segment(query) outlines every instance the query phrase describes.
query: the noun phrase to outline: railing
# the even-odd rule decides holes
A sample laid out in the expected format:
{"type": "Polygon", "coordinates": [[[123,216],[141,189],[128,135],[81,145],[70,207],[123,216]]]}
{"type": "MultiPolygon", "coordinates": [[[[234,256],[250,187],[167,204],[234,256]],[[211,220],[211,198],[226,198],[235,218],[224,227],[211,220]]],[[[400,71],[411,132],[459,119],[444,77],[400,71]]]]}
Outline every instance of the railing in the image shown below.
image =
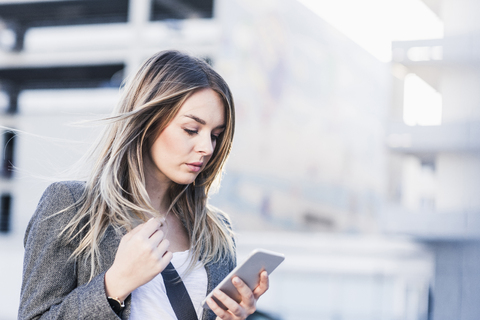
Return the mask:
{"type": "Polygon", "coordinates": [[[450,151],[459,152],[469,152],[480,151],[480,122],[463,122],[459,123],[443,124],[439,126],[410,126],[400,123],[391,123],[389,127],[386,143],[387,147],[392,151],[397,152],[416,153],[450,151]]]}

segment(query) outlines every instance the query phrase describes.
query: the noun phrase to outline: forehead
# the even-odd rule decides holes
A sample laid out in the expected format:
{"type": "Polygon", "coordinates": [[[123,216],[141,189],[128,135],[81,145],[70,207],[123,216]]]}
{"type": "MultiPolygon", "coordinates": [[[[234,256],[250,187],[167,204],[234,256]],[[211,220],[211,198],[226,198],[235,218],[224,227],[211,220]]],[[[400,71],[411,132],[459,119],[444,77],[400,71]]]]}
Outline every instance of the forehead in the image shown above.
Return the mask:
{"type": "Polygon", "coordinates": [[[209,125],[215,126],[224,125],[225,119],[225,108],[222,100],[218,93],[208,87],[195,92],[184,102],[175,118],[181,120],[186,120],[188,115],[192,115],[205,121],[209,125]]]}

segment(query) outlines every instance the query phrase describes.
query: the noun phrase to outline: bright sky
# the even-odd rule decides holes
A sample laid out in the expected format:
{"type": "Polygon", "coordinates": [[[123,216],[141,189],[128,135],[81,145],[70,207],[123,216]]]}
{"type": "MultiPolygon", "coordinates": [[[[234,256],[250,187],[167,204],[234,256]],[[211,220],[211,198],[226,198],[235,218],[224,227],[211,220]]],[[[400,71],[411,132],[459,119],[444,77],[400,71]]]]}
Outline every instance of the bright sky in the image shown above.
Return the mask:
{"type": "Polygon", "coordinates": [[[413,73],[409,73],[405,78],[404,87],[404,102],[403,117],[404,123],[410,126],[420,125],[421,126],[426,126],[441,125],[442,119],[442,96],[430,86],[422,79],[413,73]]]}
{"type": "Polygon", "coordinates": [[[391,61],[391,41],[443,38],[443,22],[420,0],[298,0],[311,10],[380,60],[386,62],[391,61]]]}

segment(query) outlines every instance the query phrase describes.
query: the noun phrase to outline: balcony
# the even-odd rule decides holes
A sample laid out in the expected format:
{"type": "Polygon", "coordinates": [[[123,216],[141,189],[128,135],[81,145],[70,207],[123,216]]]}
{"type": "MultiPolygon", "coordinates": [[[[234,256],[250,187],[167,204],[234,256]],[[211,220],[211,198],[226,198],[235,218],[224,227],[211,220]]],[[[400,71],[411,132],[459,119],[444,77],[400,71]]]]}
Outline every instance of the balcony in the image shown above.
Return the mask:
{"type": "Polygon", "coordinates": [[[460,123],[443,124],[439,126],[408,126],[402,123],[391,123],[389,127],[386,144],[390,151],[411,154],[429,154],[441,152],[476,152],[480,151],[480,122],[466,122],[460,123]]]}
{"type": "Polygon", "coordinates": [[[412,41],[398,41],[392,43],[392,62],[400,64],[408,68],[410,72],[413,72],[423,79],[438,91],[442,73],[446,70],[458,70],[462,69],[467,70],[480,69],[480,33],[478,34],[452,37],[441,39],[418,40],[412,41]]]}
{"type": "Polygon", "coordinates": [[[471,211],[447,212],[437,212],[433,211],[427,212],[411,212],[399,206],[389,205],[386,209],[381,219],[381,230],[388,234],[395,234],[408,235],[417,239],[428,240],[476,240],[480,239],[480,212],[471,211]]]}
{"type": "MultiPolygon", "coordinates": [[[[129,0],[101,0],[93,1],[89,0],[61,1],[42,1],[32,2],[8,2],[0,4],[0,19],[15,33],[15,43],[11,50],[16,51],[22,51],[24,46],[24,39],[26,31],[31,28],[40,27],[81,25],[113,23],[126,23],[132,19],[132,12],[129,7],[129,0]]],[[[184,0],[180,1],[164,0],[144,0],[144,9],[147,14],[143,17],[150,21],[169,20],[179,20],[193,18],[213,18],[213,0],[184,0]]]]}

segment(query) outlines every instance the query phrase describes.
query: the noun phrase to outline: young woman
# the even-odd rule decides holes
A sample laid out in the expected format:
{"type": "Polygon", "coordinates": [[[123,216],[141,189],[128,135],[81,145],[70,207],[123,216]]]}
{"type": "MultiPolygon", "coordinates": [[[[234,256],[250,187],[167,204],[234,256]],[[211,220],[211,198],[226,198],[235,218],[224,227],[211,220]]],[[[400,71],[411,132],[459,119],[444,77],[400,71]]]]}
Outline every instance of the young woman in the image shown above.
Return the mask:
{"type": "Polygon", "coordinates": [[[207,205],[208,192],[220,175],[231,148],[234,130],[234,106],[232,96],[226,82],[203,61],[175,51],[159,52],[145,62],[126,89],[117,109],[90,155],[93,160],[91,172],[86,182],[71,181],[54,183],[45,192],[28,226],[25,237],[25,254],[19,319],[157,319],[177,319],[164,277],[166,267],[171,263],[180,275],[188,294],[184,299],[191,300],[198,319],[244,319],[255,310],[255,302],[268,288],[268,277],[265,271],[260,275],[260,284],[252,292],[237,276],[233,282],[243,299],[239,304],[220,291],[214,296],[229,309],[224,310],[212,299],[206,301],[212,310],[206,311],[200,306],[201,300],[235,267],[235,247],[228,217],[220,211],[207,205]]]}

